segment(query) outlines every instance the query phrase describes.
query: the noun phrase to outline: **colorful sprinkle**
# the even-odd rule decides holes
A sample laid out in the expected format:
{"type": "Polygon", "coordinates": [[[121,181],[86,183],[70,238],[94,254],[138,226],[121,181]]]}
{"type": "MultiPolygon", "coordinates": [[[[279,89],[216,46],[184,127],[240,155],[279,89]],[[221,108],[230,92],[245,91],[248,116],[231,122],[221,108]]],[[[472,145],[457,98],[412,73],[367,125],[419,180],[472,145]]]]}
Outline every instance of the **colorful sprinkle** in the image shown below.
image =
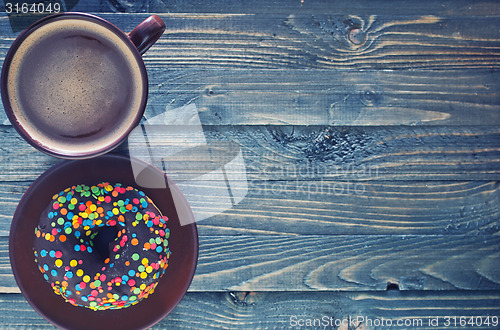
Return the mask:
{"type": "Polygon", "coordinates": [[[142,192],[132,187],[119,184],[101,183],[91,186],[81,184],[68,188],[53,196],[52,200],[46,211],[46,217],[35,230],[35,241],[34,250],[39,269],[56,294],[60,295],[68,302],[76,306],[81,306],[95,310],[118,309],[138,303],[153,293],[159,279],[166,271],[171,252],[168,247],[169,230],[166,226],[168,218],[162,215],[151,200],[142,192]],[[95,263],[103,249],[97,247],[104,245],[99,238],[104,228],[116,228],[116,236],[112,244],[106,243],[104,249],[110,244],[109,257],[100,263],[95,263]]]}

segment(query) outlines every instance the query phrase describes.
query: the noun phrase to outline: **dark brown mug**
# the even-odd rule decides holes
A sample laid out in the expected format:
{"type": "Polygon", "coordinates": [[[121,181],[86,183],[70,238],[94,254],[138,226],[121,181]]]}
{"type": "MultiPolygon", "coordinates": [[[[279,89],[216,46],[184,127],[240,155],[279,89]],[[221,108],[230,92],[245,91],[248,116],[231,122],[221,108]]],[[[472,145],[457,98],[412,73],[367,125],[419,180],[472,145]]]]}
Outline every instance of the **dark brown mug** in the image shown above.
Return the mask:
{"type": "Polygon", "coordinates": [[[7,116],[18,133],[34,147],[48,154],[61,158],[77,159],[90,158],[106,153],[121,144],[143,116],[148,96],[148,81],[146,69],[141,55],[160,38],[165,29],[165,24],[156,14],[142,22],[128,35],[108,21],[93,15],[81,13],[61,13],[41,19],[23,31],[13,43],[7,54],[2,68],[1,85],[2,99],[7,116]]]}

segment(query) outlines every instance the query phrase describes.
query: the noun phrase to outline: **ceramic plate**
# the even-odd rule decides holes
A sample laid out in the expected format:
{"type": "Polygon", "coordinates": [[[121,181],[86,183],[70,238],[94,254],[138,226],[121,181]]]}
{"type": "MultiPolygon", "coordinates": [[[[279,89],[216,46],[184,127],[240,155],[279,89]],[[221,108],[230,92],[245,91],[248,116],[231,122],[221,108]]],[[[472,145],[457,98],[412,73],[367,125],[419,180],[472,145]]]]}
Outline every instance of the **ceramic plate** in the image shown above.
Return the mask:
{"type": "Polygon", "coordinates": [[[167,182],[168,188],[161,189],[145,188],[136,185],[131,162],[143,162],[120,155],[106,155],[88,160],[64,161],[50,169],[38,178],[28,189],[22,198],[15,212],[11,227],[9,244],[11,264],[16,281],[26,299],[39,314],[58,327],[76,329],[137,329],[149,327],[163,319],[181,300],[190,284],[195,271],[198,255],[198,236],[194,218],[182,220],[190,225],[180,226],[179,217],[192,217],[192,213],[180,190],[160,171],[152,167],[146,169],[148,175],[167,182]],[[73,306],[54,293],[51,287],[43,278],[34,259],[33,249],[34,230],[38,223],[41,213],[51,200],[52,196],[65,188],[78,184],[92,185],[104,181],[133,186],[145,192],[168,219],[168,225],[170,229],[169,246],[172,253],[169,259],[169,266],[160,281],[154,293],[144,300],[135,305],[119,310],[94,311],[86,308],[73,306]]]}

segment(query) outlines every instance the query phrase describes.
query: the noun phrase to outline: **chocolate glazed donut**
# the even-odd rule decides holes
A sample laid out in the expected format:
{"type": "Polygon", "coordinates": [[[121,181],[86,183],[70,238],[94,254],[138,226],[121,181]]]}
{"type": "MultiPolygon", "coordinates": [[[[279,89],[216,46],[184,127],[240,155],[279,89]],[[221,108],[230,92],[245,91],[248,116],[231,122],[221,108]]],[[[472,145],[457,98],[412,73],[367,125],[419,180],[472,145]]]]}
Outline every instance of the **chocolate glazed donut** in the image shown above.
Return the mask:
{"type": "Polygon", "coordinates": [[[136,188],[103,182],[93,186],[78,185],[68,188],[53,196],[50,203],[42,214],[37,228],[35,228],[34,255],[40,271],[56,293],[75,306],[81,306],[95,310],[119,309],[138,303],[153,293],[159,279],[165,272],[171,252],[168,246],[169,230],[167,226],[167,217],[162,215],[150,198],[136,188]]]}

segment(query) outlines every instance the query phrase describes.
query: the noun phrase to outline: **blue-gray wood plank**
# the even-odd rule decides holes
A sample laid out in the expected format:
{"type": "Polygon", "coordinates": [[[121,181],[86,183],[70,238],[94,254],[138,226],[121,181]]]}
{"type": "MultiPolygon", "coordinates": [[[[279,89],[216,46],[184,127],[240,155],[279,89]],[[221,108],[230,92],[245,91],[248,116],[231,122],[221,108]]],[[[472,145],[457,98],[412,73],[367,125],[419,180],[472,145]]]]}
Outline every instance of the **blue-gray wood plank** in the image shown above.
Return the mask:
{"type": "MultiPolygon", "coordinates": [[[[145,119],[188,104],[196,104],[207,140],[235,142],[242,149],[249,186],[248,195],[238,206],[200,223],[200,261],[190,291],[178,307],[156,328],[263,328],[290,327],[306,321],[363,316],[374,319],[420,320],[406,328],[431,329],[464,329],[459,326],[445,327],[445,316],[500,316],[500,245],[498,239],[500,220],[499,164],[500,158],[500,104],[499,91],[500,37],[500,6],[494,1],[348,1],[239,1],[93,0],[62,2],[73,10],[97,13],[128,32],[150,13],[160,14],[167,24],[166,34],[144,57],[150,78],[150,97],[145,119]],[[438,327],[428,323],[438,317],[438,327]]],[[[16,287],[9,265],[7,246],[10,222],[18,201],[30,183],[59,160],[38,153],[19,138],[2,112],[0,120],[0,247],[0,328],[51,328],[26,303],[16,287]]],[[[0,2],[0,63],[24,22],[9,20],[0,2]]],[[[159,138],[160,148],[182,148],[159,138]]],[[[388,327],[366,324],[365,329],[384,329],[388,327]]],[[[118,150],[126,154],[126,145],[118,150]]]]}
{"type": "MultiPolygon", "coordinates": [[[[449,317],[458,314],[470,329],[495,329],[494,323],[498,325],[498,311],[500,296],[497,292],[440,292],[432,291],[418,292],[389,291],[360,293],[324,292],[306,293],[302,292],[252,293],[241,292],[209,293],[189,292],[171,314],[151,329],[225,329],[240,328],[244,329],[291,328],[354,329],[389,329],[388,324],[392,324],[394,328],[405,329],[463,329],[468,327],[454,326],[454,319],[449,317]],[[470,326],[481,322],[481,326],[470,326]],[[491,326],[484,326],[487,321],[491,326]]],[[[2,328],[29,329],[54,329],[37,314],[20,295],[0,294],[0,306],[2,306],[2,328]]],[[[461,320],[457,317],[456,321],[459,325],[461,320]]]]}

